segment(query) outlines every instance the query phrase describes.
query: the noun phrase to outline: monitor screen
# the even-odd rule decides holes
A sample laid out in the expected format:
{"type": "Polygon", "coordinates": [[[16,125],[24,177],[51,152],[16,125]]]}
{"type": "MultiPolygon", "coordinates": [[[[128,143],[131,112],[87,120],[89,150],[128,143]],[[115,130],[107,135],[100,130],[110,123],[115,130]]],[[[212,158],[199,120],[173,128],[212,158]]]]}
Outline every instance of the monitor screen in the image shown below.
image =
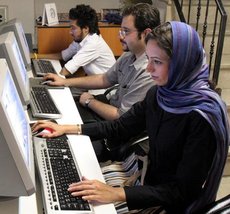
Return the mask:
{"type": "Polygon", "coordinates": [[[9,67],[14,81],[20,97],[22,103],[25,108],[29,104],[30,98],[29,81],[26,69],[22,59],[18,45],[15,37],[13,32],[9,32],[4,34],[0,35],[0,58],[5,58],[9,67]]]}
{"type": "Polygon", "coordinates": [[[18,94],[5,59],[0,59],[0,130],[0,171],[2,172],[0,178],[0,197],[14,197],[21,196],[30,195],[35,192],[34,166],[32,144],[32,137],[29,124],[18,94]]]}
{"type": "Polygon", "coordinates": [[[6,110],[6,114],[9,119],[9,123],[10,122],[14,125],[15,133],[18,140],[19,138],[19,142],[18,142],[27,165],[29,165],[29,161],[28,163],[29,157],[28,158],[29,153],[28,146],[29,142],[28,135],[28,129],[27,122],[24,116],[24,111],[20,109],[21,105],[20,101],[17,96],[19,94],[15,93],[15,89],[13,83],[10,79],[10,75],[8,74],[5,79],[5,87],[3,91],[2,98],[2,104],[6,110]]]}
{"type": "Polygon", "coordinates": [[[27,42],[22,24],[20,20],[16,19],[13,19],[9,21],[4,23],[5,24],[0,25],[0,34],[6,33],[11,31],[14,32],[19,48],[23,59],[24,64],[27,70],[30,70],[31,68],[30,52],[29,47],[27,42]]]}

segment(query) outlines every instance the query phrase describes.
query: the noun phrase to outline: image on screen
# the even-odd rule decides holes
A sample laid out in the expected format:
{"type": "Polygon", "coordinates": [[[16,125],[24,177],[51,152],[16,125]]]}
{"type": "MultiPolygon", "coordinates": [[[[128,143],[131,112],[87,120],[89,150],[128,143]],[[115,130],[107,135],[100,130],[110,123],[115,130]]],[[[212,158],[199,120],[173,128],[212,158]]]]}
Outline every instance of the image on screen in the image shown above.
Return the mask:
{"type": "Polygon", "coordinates": [[[25,42],[21,42],[25,45],[25,53],[28,57],[28,63],[30,63],[30,52],[28,44],[26,38],[24,30],[22,25],[21,22],[18,21],[19,25],[18,23],[19,32],[20,32],[23,39],[24,40],[21,40],[25,42]]]}
{"type": "Polygon", "coordinates": [[[23,152],[27,165],[29,165],[29,141],[28,143],[29,135],[28,137],[29,132],[27,123],[28,123],[25,117],[25,114],[19,99],[12,81],[11,81],[9,73],[8,73],[6,78],[5,87],[3,92],[2,97],[3,104],[7,114],[9,121],[14,129],[15,133],[17,136],[18,142],[20,147],[23,152]]]}
{"type": "Polygon", "coordinates": [[[23,61],[16,39],[13,32],[7,32],[9,33],[1,34],[0,37],[0,58],[5,58],[9,67],[12,76],[18,92],[22,103],[25,108],[26,109],[30,101],[29,82],[28,75],[24,64],[23,61]]]}
{"type": "Polygon", "coordinates": [[[24,65],[20,52],[20,51],[16,42],[12,45],[12,47],[15,57],[17,61],[17,63],[21,72],[21,75],[24,83],[26,86],[27,72],[24,65]]]}
{"type": "Polygon", "coordinates": [[[28,118],[22,104],[14,81],[13,80],[11,72],[6,59],[0,58],[0,172],[2,172],[0,178],[0,203],[4,198],[13,197],[27,196],[34,193],[36,188],[35,185],[34,164],[33,151],[32,136],[28,118]]]}

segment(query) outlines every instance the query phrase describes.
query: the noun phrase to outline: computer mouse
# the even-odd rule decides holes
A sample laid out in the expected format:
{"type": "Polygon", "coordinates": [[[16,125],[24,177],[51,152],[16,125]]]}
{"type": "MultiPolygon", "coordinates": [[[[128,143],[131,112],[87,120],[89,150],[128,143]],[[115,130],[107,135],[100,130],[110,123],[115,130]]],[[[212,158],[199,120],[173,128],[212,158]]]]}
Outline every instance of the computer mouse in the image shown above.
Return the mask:
{"type": "Polygon", "coordinates": [[[51,80],[44,80],[46,81],[41,81],[40,84],[43,85],[50,85],[48,84],[54,81],[51,80]]]}
{"type": "Polygon", "coordinates": [[[33,132],[33,136],[37,136],[35,137],[39,136],[43,136],[41,135],[51,133],[54,131],[50,128],[43,128],[45,129],[40,129],[34,133],[33,132]]]}

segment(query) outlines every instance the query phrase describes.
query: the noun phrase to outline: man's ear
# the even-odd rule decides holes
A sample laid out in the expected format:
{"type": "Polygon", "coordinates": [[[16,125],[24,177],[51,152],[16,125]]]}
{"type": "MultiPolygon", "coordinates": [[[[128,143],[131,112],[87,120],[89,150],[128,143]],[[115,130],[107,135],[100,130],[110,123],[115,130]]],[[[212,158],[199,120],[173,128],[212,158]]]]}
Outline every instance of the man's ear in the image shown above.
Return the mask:
{"type": "Polygon", "coordinates": [[[87,26],[83,28],[82,29],[85,34],[87,34],[89,33],[89,27],[87,26]]]}

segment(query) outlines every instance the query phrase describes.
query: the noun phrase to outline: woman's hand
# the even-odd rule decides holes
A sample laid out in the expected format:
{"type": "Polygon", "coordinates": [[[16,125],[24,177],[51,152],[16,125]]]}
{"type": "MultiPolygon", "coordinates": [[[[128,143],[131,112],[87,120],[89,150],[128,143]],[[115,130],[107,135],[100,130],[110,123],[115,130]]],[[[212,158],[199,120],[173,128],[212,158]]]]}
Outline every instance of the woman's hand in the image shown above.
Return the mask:
{"type": "Polygon", "coordinates": [[[37,123],[33,124],[33,126],[31,128],[33,133],[39,130],[43,129],[48,128],[52,130],[51,133],[47,133],[41,134],[41,137],[51,138],[53,137],[57,137],[62,135],[66,133],[67,131],[67,127],[65,127],[69,125],[59,125],[53,122],[47,121],[38,121],[37,123]]]}
{"type": "Polygon", "coordinates": [[[89,180],[84,177],[83,176],[83,180],[80,182],[71,184],[68,189],[68,191],[70,191],[73,196],[81,196],[84,200],[100,202],[101,203],[111,203],[119,201],[126,201],[124,189],[122,188],[112,187],[97,180],[89,180]]]}

